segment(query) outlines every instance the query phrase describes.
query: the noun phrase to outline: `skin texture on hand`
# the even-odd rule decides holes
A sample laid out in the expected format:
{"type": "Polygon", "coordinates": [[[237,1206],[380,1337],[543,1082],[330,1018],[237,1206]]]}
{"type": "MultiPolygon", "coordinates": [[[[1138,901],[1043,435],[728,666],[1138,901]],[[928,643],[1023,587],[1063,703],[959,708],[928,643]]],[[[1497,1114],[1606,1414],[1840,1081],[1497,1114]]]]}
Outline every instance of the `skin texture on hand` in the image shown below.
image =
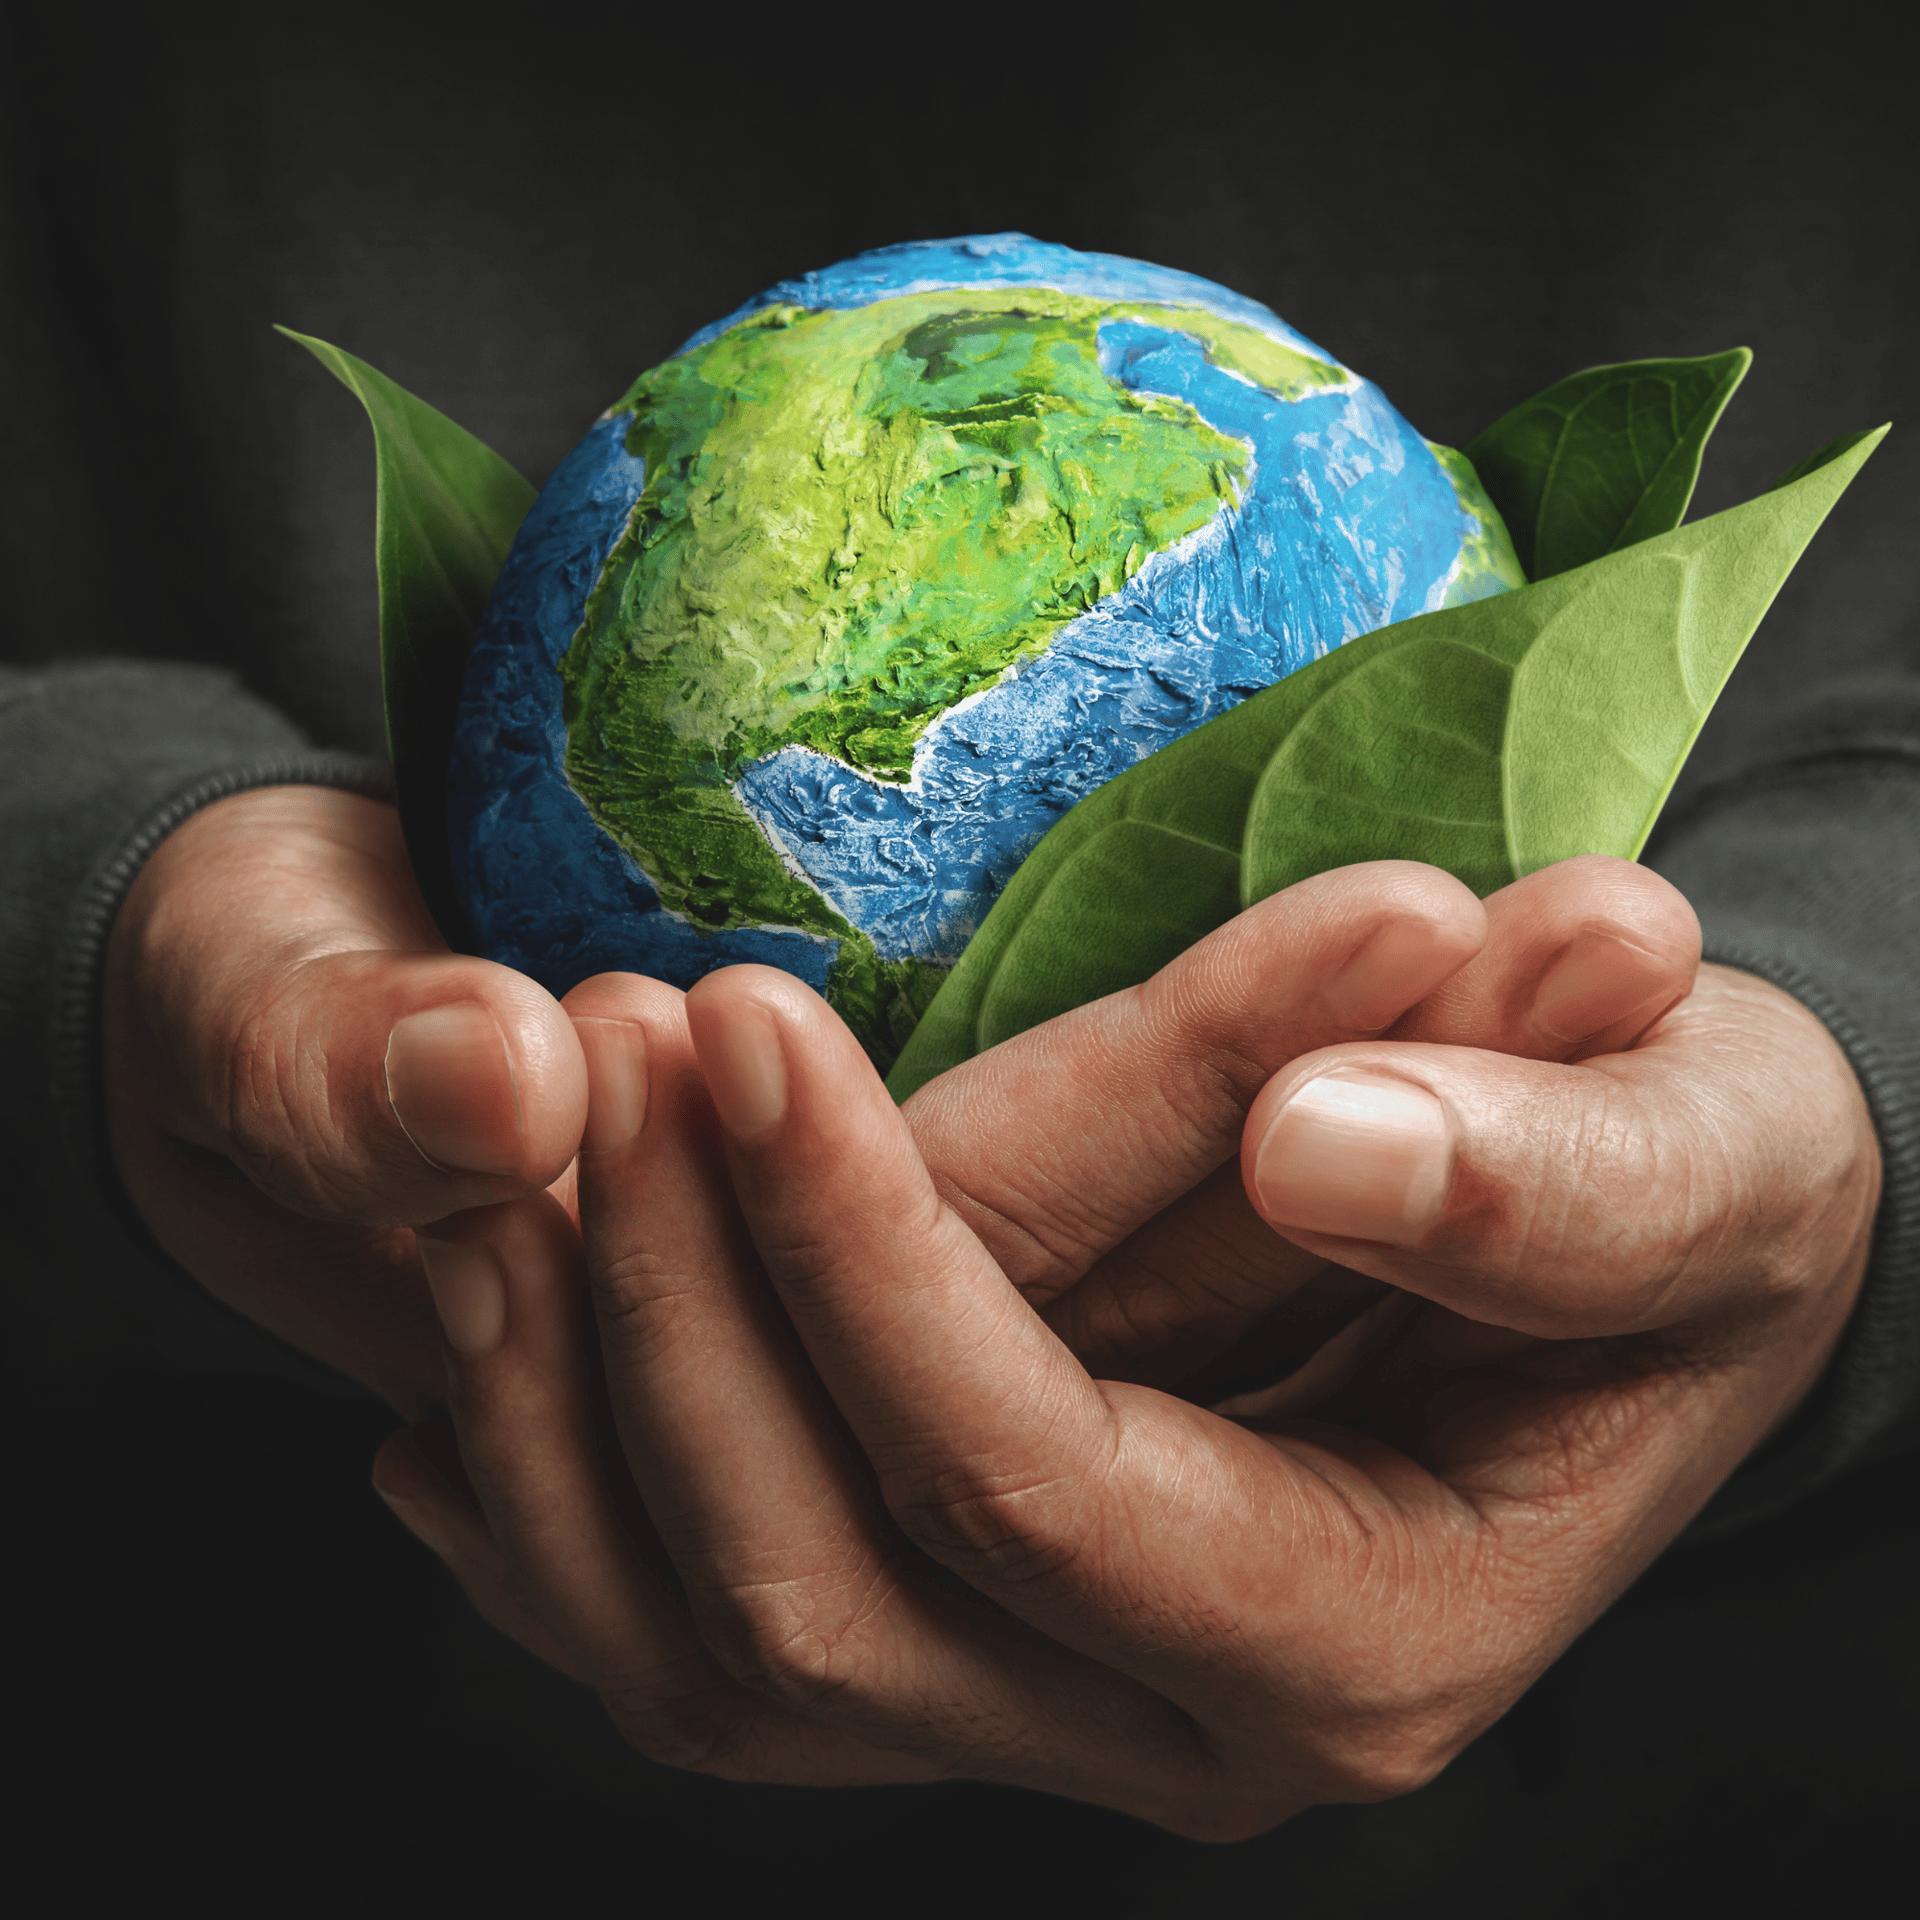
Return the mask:
{"type": "MultiPolygon", "coordinates": [[[[804,988],[759,968],[726,969],[683,998],[654,983],[607,975],[568,996],[588,1041],[597,1150],[581,1162],[581,1242],[559,1206],[527,1201],[444,1222],[424,1244],[450,1328],[483,1329],[448,1352],[461,1467],[436,1475],[419,1440],[397,1435],[376,1467],[379,1486],[451,1563],[484,1613],[599,1691],[628,1737],[654,1757],[738,1778],[820,1782],[966,1777],[1011,1781],[1115,1806],[1199,1838],[1246,1836],[1318,1801],[1386,1796],[1420,1784],[1504,1709],[1661,1548],[1818,1376],[1859,1286],[1878,1189],[1878,1154],[1857,1085],[1829,1036],[1797,1003],[1754,979],[1710,967],[1684,1002],[1599,992],[1576,937],[1557,996],[1538,966],[1456,970],[1456,995],[1536,1028],[1532,1059],[1390,1033],[1319,1047],[1280,1068],[1200,1047],[1188,1079],[1165,1072],[1166,986],[1089,1015],[1057,1085],[1030,1070],[1025,1100],[1079,1113],[1037,1185],[931,1171],[927,1129],[893,1108],[849,1035],[804,988]],[[1201,1187],[1227,1111],[1255,1218],[1299,1259],[1265,1276],[1269,1300],[1324,1266],[1402,1290],[1399,1325],[1310,1415],[1212,1411],[1143,1383],[1090,1374],[1048,1321],[1052,1306],[1104,1270],[1119,1301],[1139,1269],[1100,1264],[1162,1215],[1166,1144],[1157,1088],[1201,1187]],[[1655,1007],[1637,1045],[1567,1063],[1566,1029],[1602,1012],[1602,1046],[1655,1007]],[[1118,1101],[1105,1071],[1139,1075],[1132,1101],[1118,1101]],[[1056,1231],[1061,1195],[1083,1205],[1056,1231]]],[[[1171,1004],[1314,929],[1284,897],[1217,936],[1171,1004]]],[[[1158,1240],[1153,1271],[1177,1281],[1176,1232],[1158,1240]]],[[[1217,1245],[1201,1237],[1193,1284],[1203,1298],[1217,1245]]]]}
{"type": "Polygon", "coordinates": [[[165,840],[135,879],[109,938],[104,992],[105,1096],[116,1162],[129,1195],[162,1246],[207,1289],[273,1333],[374,1389],[410,1419],[441,1399],[440,1339],[409,1227],[566,1180],[585,1114],[585,1067],[573,1028],[551,996],[508,968],[448,952],[417,893],[393,807],[329,789],[286,786],[236,795],[198,812],[165,840]]]}
{"type": "Polygon", "coordinates": [[[1246,913],[1140,988],[1081,1009],[931,1082],[905,1108],[938,1187],[1084,1364],[1097,1374],[1200,1392],[1307,1352],[1385,1288],[1274,1237],[1237,1170],[1243,1124],[1254,1099],[1286,1060],[1333,1039],[1396,1039],[1479,1047],[1530,1060],[1571,1061],[1628,1047],[1691,989],[1699,959],[1699,925],[1683,897],[1649,870],[1619,860],[1583,857],[1540,871],[1480,902],[1434,868],[1389,861],[1321,875],[1246,913]],[[1120,1126],[1136,1157],[1090,1168],[1073,1143],[1120,1126]]]}
{"type": "MultiPolygon", "coordinates": [[[[586,1106],[576,1033],[547,993],[507,969],[447,952],[414,886],[393,808],[323,788],[278,788],[237,795],[194,816],[164,841],[130,888],[110,938],[104,991],[105,1097],[116,1161],[128,1193],[163,1247],[207,1289],[280,1337],[376,1390],[410,1420],[441,1398],[439,1341],[409,1226],[548,1185],[571,1206],[571,1160],[586,1106]]],[[[1594,926],[1656,954],[1675,993],[1690,976],[1698,940],[1683,901],[1641,869],[1604,861],[1605,882],[1535,889],[1529,914],[1498,895],[1487,910],[1434,870],[1391,862],[1297,889],[1266,973],[1205,957],[1174,975],[1188,984],[1161,1008],[1155,1070],[1220,1091],[1189,1136],[1164,1101],[1155,1110],[1165,1151],[1161,1187],[1179,1192],[1197,1150],[1227,1177],[1170,1223],[1183,1244],[1199,1232],[1257,1237],[1253,1276],[1223,1316],[1184,1278],[1143,1308],[1152,1247],[1133,1248],[1061,1305],[1063,1331],[1109,1371],[1127,1346],[1136,1369],[1180,1370],[1187,1347],[1219,1348],[1223,1333],[1275,1299],[1271,1236],[1249,1212],[1229,1167],[1242,1114],[1266,1076],[1294,1052],[1368,1031],[1369,1009],[1316,1004],[1310,974],[1338,963],[1348,997],[1383,991],[1396,1011],[1431,986],[1435,1036],[1509,1045],[1519,1029],[1489,982],[1488,934],[1510,973],[1594,926]]],[[[1097,1089],[1104,1016],[1086,1016],[926,1091],[909,1107],[935,1165],[984,1220],[1046,1161],[1050,1133],[1083,1124],[1070,1110],[1056,1118],[1022,1097],[1022,1076],[1068,1048],[1050,1084],[1097,1089]]],[[[1020,1267],[1023,1287],[1059,1290],[1058,1260],[1020,1267]]],[[[1297,1309],[1289,1338],[1309,1338],[1315,1317],[1297,1309]]],[[[1352,1304],[1336,1285],[1319,1306],[1337,1312],[1352,1304]]],[[[1128,1097],[1123,1074],[1106,1095],[1128,1097]]]]}
{"type": "Polygon", "coordinates": [[[220,1298],[419,1417],[445,1399],[457,1412],[387,1444],[377,1483],[499,1627],[601,1694],[646,1752],[735,1777],[823,1782],[973,1777],[1022,1781],[1217,1838],[1259,1830],[1316,1799],[1371,1797],[1415,1785],[1504,1707],[1674,1532],[1819,1375],[1859,1283],[1879,1160],[1858,1088],[1829,1036],[1798,1004],[1746,976],[1696,968],[1698,928],[1672,888],[1625,862],[1566,862],[1480,903],[1435,870],[1394,862],[1322,876],[1250,911],[1144,985],[995,1048],[895,1110],[837,1020],[784,976],[731,968],[688,995],[615,975],[556,1002],[510,971],[445,952],[413,889],[391,808],[322,790],[282,789],[221,802],[172,835],[129,892],[108,953],[106,1094],[122,1175],[161,1243],[220,1298]],[[568,1163],[585,1146],[578,1218],[568,1163]]]}

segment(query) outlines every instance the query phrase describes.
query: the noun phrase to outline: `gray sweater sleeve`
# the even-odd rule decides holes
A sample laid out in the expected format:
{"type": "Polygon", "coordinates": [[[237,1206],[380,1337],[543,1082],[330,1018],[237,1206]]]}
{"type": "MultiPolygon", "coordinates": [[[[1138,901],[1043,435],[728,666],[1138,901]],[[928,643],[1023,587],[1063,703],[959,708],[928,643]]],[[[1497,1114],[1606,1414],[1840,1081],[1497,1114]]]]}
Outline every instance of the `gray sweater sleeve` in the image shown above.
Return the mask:
{"type": "Polygon", "coordinates": [[[1744,1465],[1695,1521],[1688,1538],[1710,1537],[1775,1513],[1847,1470],[1912,1446],[1920,1437],[1920,685],[1904,676],[1862,680],[1836,688],[1750,757],[1744,770],[1700,792],[1664,818],[1646,859],[1691,899],[1702,921],[1706,958],[1756,974],[1797,997],[1824,1022],[1849,1059],[1865,1092],[1883,1153],[1884,1183],[1866,1280],[1834,1361],[1790,1427],[1744,1465]]]}
{"type": "Polygon", "coordinates": [[[361,756],[315,751],[276,710],[243,691],[231,675],[201,667],[101,661],[32,671],[0,667],[0,1061],[0,1158],[12,1195],[3,1284],[10,1331],[0,1366],[15,1410],[52,1417],[152,1398],[197,1375],[260,1371],[339,1393],[364,1391],[259,1329],[201,1289],[158,1248],[123,1193],[113,1168],[101,1109],[98,1007],[103,950],[118,907],[140,865],[170,830],[197,809],[234,792],[270,785],[315,783],[383,797],[390,787],[385,767],[361,756]]]}

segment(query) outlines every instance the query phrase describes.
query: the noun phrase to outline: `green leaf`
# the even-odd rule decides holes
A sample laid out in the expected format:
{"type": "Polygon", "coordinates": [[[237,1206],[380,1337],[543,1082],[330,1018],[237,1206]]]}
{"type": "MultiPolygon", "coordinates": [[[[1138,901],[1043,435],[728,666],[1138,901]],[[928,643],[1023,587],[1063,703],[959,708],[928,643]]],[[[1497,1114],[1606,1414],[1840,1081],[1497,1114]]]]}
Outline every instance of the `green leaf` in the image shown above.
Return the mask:
{"type": "Polygon", "coordinates": [[[1564,379],[1504,415],[1464,449],[1501,514],[1529,580],[1543,580],[1680,526],[1692,495],[1706,441],[1753,359],[1748,349],[1738,348],[1704,358],[1647,360],[1591,369],[1564,379]]]}
{"type": "Polygon", "coordinates": [[[1397,630],[1398,643],[1371,648],[1353,660],[1347,673],[1309,700],[1276,746],[1251,797],[1242,844],[1244,905],[1310,874],[1362,860],[1406,857],[1447,868],[1480,892],[1492,891],[1512,877],[1506,846],[1499,718],[1506,708],[1512,676],[1509,667],[1474,644],[1484,620],[1434,632],[1397,630]]]}
{"type": "Polygon", "coordinates": [[[1751,502],[1525,588],[1413,619],[1356,639],[1161,750],[1078,803],[1023,862],[913,1032],[888,1082],[898,1100],[957,1062],[1093,997],[1138,983],[1244,906],[1312,874],[1367,859],[1417,858],[1448,869],[1482,895],[1555,860],[1589,852],[1636,858],[1710,708],[1793,564],[1886,429],[1836,440],[1789,482],[1751,502]]]}
{"type": "Polygon", "coordinates": [[[1046,896],[1044,915],[1030,915],[1015,928],[1006,961],[985,979],[977,1019],[978,1044],[983,1048],[1050,1018],[1059,1011],[1119,991],[1162,966],[1240,909],[1241,862],[1237,848],[1221,846],[1148,821],[1120,817],[1099,827],[1057,874],[1046,896]],[[1058,939],[1056,929],[1072,927],[1072,939],[1058,939]]]}
{"type": "Polygon", "coordinates": [[[278,331],[305,347],[362,401],[374,431],[377,466],[376,551],[379,581],[381,658],[388,741],[407,846],[421,890],[451,946],[471,951],[472,931],[452,879],[446,827],[445,782],[464,667],[489,594],[520,524],[536,497],[534,487],[482,442],[359,359],[325,342],[279,326],[278,331]]]}
{"type": "Polygon", "coordinates": [[[1773,485],[1771,491],[1786,487],[1836,460],[1866,440],[1878,440],[1887,429],[1863,430],[1838,436],[1789,468],[1773,485]]]}

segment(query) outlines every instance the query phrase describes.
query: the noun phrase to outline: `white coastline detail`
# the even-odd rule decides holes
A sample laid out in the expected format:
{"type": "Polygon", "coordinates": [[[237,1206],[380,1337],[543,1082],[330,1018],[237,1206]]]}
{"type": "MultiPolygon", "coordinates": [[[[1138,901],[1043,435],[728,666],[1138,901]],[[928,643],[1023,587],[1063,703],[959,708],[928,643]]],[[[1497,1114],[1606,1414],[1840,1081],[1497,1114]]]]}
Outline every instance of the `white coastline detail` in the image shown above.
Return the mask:
{"type": "MultiPolygon", "coordinates": [[[[1232,540],[1241,511],[1241,502],[1223,500],[1219,511],[1207,524],[1148,557],[1127,583],[1055,630],[1044,647],[1005,668],[991,684],[940,711],[916,743],[909,781],[882,780],[868,770],[800,743],[788,744],[752,763],[744,772],[761,771],[781,762],[802,766],[813,764],[830,777],[856,780],[874,792],[928,794],[927,769],[945,749],[949,738],[967,716],[990,701],[1016,700],[1020,680],[1051,657],[1071,649],[1077,636],[1094,635],[1125,617],[1126,609],[1116,606],[1126,589],[1148,578],[1151,570],[1183,569],[1232,540]]],[[[872,938],[876,929],[863,924],[868,915],[855,890],[830,875],[811,871],[788,841],[768,809],[752,802],[736,777],[728,789],[788,871],[819,894],[839,914],[872,938]]],[[[1209,617],[1203,569],[1194,569],[1201,575],[1192,614],[1194,647],[1210,651],[1220,640],[1209,617]]],[[[1250,450],[1248,479],[1242,498],[1252,497],[1254,478],[1250,450]]],[[[1052,820],[1037,827],[1036,840],[1052,820]]],[[[1145,746],[1136,759],[1154,750],[1145,746]]]]}
{"type": "MultiPolygon", "coordinates": [[[[1186,611],[1189,646],[1198,654],[1218,645],[1204,561],[1239,536],[1260,478],[1255,444],[1238,433],[1229,435],[1247,454],[1245,478],[1225,492],[1215,513],[1191,533],[1146,557],[1134,574],[1081,613],[1055,627],[1038,648],[1009,663],[981,687],[935,715],[915,743],[907,781],[889,780],[814,747],[789,742],[746,766],[727,789],[789,876],[812,891],[853,926],[877,941],[878,930],[867,925],[862,889],[840,877],[811,871],[771,810],[750,800],[742,781],[796,755],[796,766],[817,766],[808,781],[852,779],[874,792],[929,796],[928,768],[947,751],[952,734],[987,701],[1014,701],[1025,676],[1084,637],[1145,612],[1140,602],[1127,603],[1136,582],[1147,594],[1167,570],[1191,571],[1195,594],[1186,611]]],[[[1315,446],[1324,455],[1326,476],[1344,491],[1378,468],[1396,476],[1406,465],[1408,450],[1393,427],[1398,418],[1372,384],[1279,322],[1267,324],[1196,297],[1164,302],[1142,297],[1138,311],[1108,311],[1099,327],[1126,321],[1180,339],[1200,352],[1213,371],[1282,410],[1309,399],[1343,398],[1346,404],[1315,433],[1296,435],[1297,443],[1315,446]],[[1180,304],[1239,325],[1340,378],[1310,383],[1302,392],[1279,392],[1217,359],[1207,338],[1177,325],[1180,304]]],[[[1324,503],[1310,473],[1292,477],[1324,537],[1347,546],[1358,574],[1378,586],[1383,570],[1388,607],[1400,597],[1406,566],[1397,551],[1381,556],[1357,526],[1324,503]]],[[[1423,611],[1440,602],[1467,562],[1464,542],[1441,580],[1428,590],[1423,611]]],[[[767,923],[758,930],[799,934],[820,945],[835,945],[842,936],[767,923]]],[[[969,290],[945,280],[894,287],[882,299],[933,289],[969,290]]],[[[1350,609],[1341,621],[1343,641],[1370,630],[1350,609]]],[[[1131,390],[1194,406],[1185,394],[1169,393],[1144,382],[1131,390]]],[[[661,902],[668,917],[697,933],[714,931],[661,902]]],[[[658,883],[621,847],[622,860],[659,895],[658,883]]],[[[1032,743],[1042,758],[1061,744],[1044,733],[1032,743]]],[[[1480,530],[1481,520],[1460,501],[1464,530],[1480,530]]],[[[1065,292],[1039,280],[996,284],[1065,292]]],[[[936,896],[952,907],[973,896],[950,892],[936,896]]],[[[1329,650],[1324,638],[1314,635],[1310,651],[1317,658],[1329,650]]],[[[979,744],[962,741],[960,751],[979,755],[979,744]]],[[[1458,487],[1444,463],[1439,463],[1457,499],[1458,487]]],[[[640,503],[636,501],[622,529],[623,540],[640,503]]],[[[955,803],[948,781],[942,799],[955,803]]],[[[1136,760],[1154,750],[1139,745],[1136,760]]],[[[603,421],[622,410],[609,407],[603,421]]]]}
{"type": "MultiPolygon", "coordinates": [[[[995,695],[1004,692],[1081,630],[1113,621],[1115,601],[1137,582],[1151,583],[1151,574],[1200,558],[1213,546],[1225,545],[1231,536],[1229,522],[1238,516],[1257,479],[1253,452],[1248,448],[1248,479],[1239,499],[1222,501],[1219,509],[1205,525],[1147,556],[1129,579],[1090,607],[1054,629],[1043,645],[1010,663],[985,686],[942,709],[917,739],[908,781],[884,780],[868,770],[800,743],[785,744],[753,762],[742,772],[763,768],[785,756],[807,756],[881,791],[925,793],[924,765],[959,719],[995,695]]],[[[1196,623],[1205,639],[1216,638],[1208,627],[1196,623]]],[[[800,874],[817,886],[811,875],[800,874]]]]}

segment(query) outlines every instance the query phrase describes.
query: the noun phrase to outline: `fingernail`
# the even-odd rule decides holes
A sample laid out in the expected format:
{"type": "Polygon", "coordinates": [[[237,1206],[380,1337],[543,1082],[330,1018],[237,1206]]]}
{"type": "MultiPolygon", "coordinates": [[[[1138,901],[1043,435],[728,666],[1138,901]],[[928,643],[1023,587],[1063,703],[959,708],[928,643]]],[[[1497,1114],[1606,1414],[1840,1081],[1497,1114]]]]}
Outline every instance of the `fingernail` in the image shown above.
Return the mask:
{"type": "Polygon", "coordinates": [[[1343,1030],[1364,1033],[1383,1029],[1407,1009],[1409,977],[1431,978],[1435,940],[1434,930],[1427,922],[1396,921],[1380,929],[1351,954],[1325,987],[1327,1011],[1343,1030]]]}
{"type": "Polygon", "coordinates": [[[1453,1171],[1452,1131],[1443,1105],[1429,1090],[1392,1076],[1355,1069],[1335,1071],[1307,1082],[1284,1104],[1258,1147],[1254,1170],[1255,1196],[1263,1215],[1275,1226],[1398,1245],[1413,1244],[1440,1215],[1453,1171]]]}
{"type": "Polygon", "coordinates": [[[1555,958],[1539,984],[1529,1011],[1532,1024],[1545,1036],[1564,1042],[1575,1042],[1644,1011],[1650,1017],[1658,1003],[1672,996],[1674,989],[1670,968],[1656,955],[1612,932],[1590,929],[1578,934],[1555,958]]]}
{"type": "Polygon", "coordinates": [[[698,1043],[700,1063],[721,1124],[738,1139],[751,1139],[775,1125],[784,1114],[787,1089],[784,1057],[772,1017],[752,1001],[743,999],[730,1003],[723,1020],[702,1022],[698,1043]]]}
{"type": "Polygon", "coordinates": [[[604,1153],[625,1145],[639,1134],[646,1118],[648,1092],[644,1030],[637,1023],[599,1018],[581,1018],[573,1022],[588,1066],[588,1109],[580,1147],[583,1153],[604,1153]]]}
{"type": "Polygon", "coordinates": [[[385,1057],[387,1095],[401,1128],[422,1156],[437,1169],[508,1175],[519,1170],[521,1118],[511,1056],[498,1023],[487,1008],[475,1002],[458,1002],[404,1016],[392,1029],[385,1057]]]}
{"type": "Polygon", "coordinates": [[[429,1285],[447,1341],[457,1351],[471,1356],[486,1353],[498,1346],[503,1335],[506,1303],[505,1277],[491,1250],[484,1246],[435,1238],[417,1230],[416,1237],[429,1285]]]}

